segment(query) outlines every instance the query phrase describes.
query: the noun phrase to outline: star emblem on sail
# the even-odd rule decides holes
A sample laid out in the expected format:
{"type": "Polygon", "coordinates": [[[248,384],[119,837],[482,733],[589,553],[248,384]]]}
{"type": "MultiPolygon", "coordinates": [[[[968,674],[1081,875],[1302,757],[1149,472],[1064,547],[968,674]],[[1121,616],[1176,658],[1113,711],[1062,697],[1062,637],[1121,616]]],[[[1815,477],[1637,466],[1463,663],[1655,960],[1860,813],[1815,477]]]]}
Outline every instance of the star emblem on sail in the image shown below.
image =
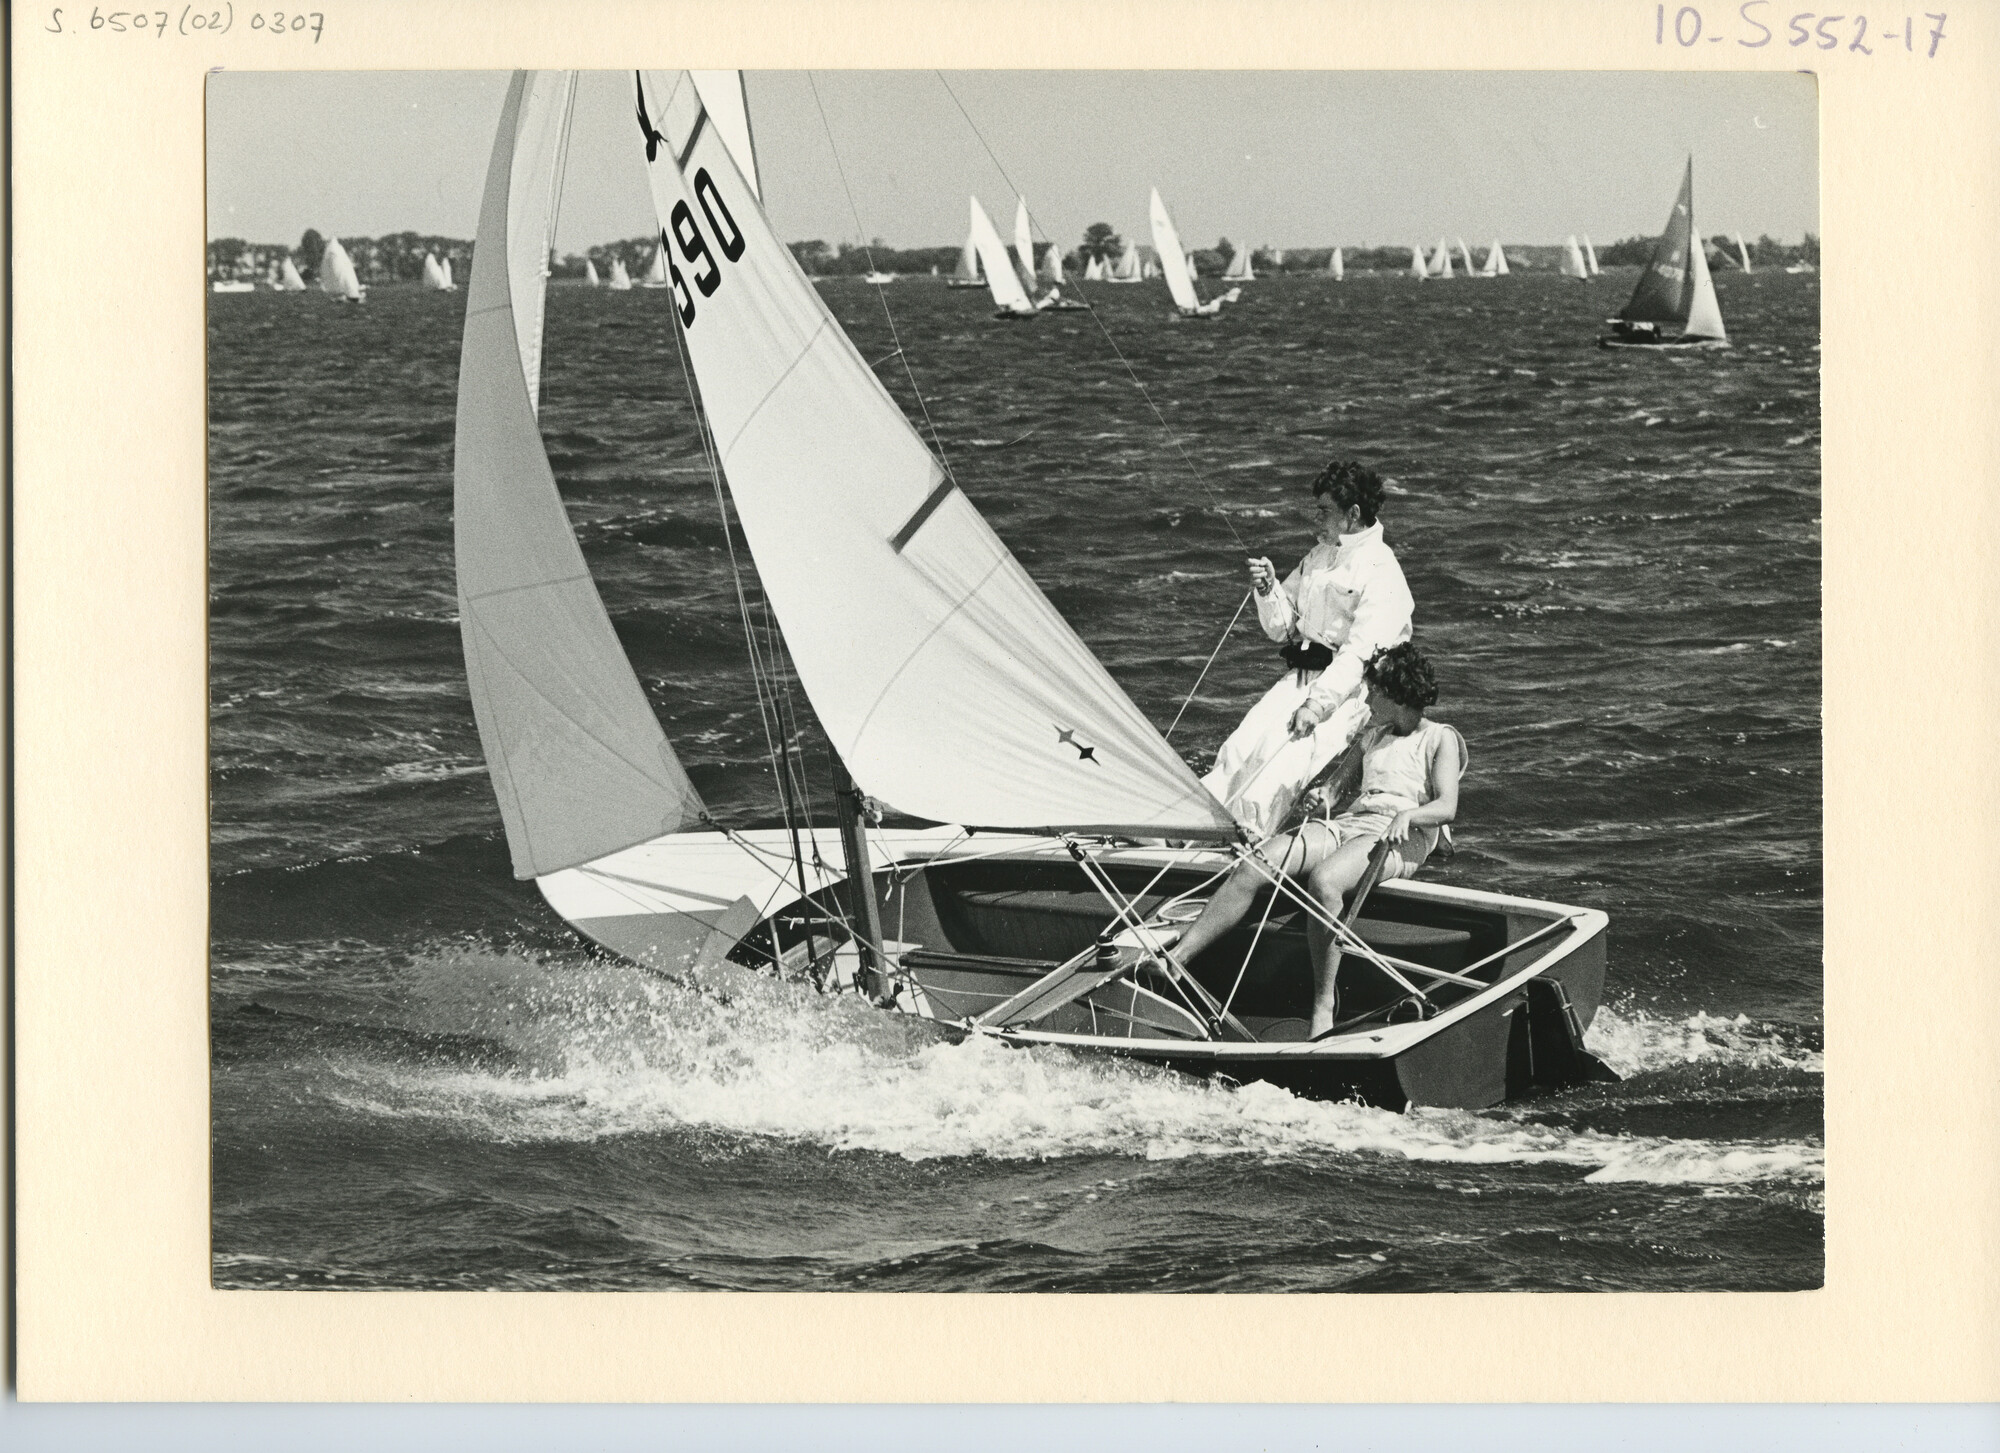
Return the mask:
{"type": "Polygon", "coordinates": [[[1074,730],[1061,728],[1057,726],[1057,741],[1059,745],[1065,744],[1074,747],[1078,751],[1079,760],[1096,762],[1096,747],[1085,745],[1077,740],[1074,730]]]}
{"type": "Polygon", "coordinates": [[[772,229],[696,78],[684,72],[642,72],[639,85],[646,114],[667,140],[646,170],[659,221],[691,286],[681,332],[726,483],[800,679],[835,749],[865,792],[915,815],[977,827],[1070,830],[1216,839],[1235,837],[1235,823],[1058,613],[910,425],[772,229]],[[1080,780],[1047,757],[1049,723],[1065,723],[1101,770],[1080,780]]]}

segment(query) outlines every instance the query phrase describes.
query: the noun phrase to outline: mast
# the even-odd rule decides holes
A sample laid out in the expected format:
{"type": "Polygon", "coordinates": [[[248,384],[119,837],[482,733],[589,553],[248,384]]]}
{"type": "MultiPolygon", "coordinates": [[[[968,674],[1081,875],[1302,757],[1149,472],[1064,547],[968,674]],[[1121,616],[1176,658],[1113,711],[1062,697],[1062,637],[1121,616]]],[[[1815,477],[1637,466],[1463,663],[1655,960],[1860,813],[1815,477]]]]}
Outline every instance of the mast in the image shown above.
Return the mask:
{"type": "Polygon", "coordinates": [[[861,919],[861,931],[855,935],[858,951],[857,990],[884,1005],[894,994],[880,950],[883,942],[879,902],[875,890],[867,837],[867,815],[864,797],[837,751],[828,749],[833,772],[836,815],[848,877],[852,911],[861,919]]]}

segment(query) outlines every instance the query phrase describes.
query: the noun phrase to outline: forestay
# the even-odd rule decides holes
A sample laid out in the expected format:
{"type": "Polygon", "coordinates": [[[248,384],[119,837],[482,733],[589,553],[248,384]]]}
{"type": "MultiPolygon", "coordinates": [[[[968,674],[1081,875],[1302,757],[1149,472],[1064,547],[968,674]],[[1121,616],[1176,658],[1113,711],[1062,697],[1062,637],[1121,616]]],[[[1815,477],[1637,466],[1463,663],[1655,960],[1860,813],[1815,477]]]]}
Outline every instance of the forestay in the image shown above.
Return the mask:
{"type": "Polygon", "coordinates": [[[454,526],[461,632],[473,707],[518,878],[549,874],[685,827],[706,815],[618,644],[559,497],[536,423],[545,264],[552,226],[555,171],[575,80],[569,73],[517,73],[507,95],[486,183],[469,285],[459,384],[454,472],[454,526]]]}
{"type": "Polygon", "coordinates": [[[1054,828],[1212,838],[1234,835],[1233,822],[1059,616],[925,447],[775,235],[681,72],[644,72],[640,79],[650,185],[672,256],[673,298],[713,441],[752,552],[803,684],[834,746],[864,790],[911,814],[976,826],[1054,828]]]}
{"type": "Polygon", "coordinates": [[[1177,232],[1157,189],[1153,188],[1150,195],[1150,219],[1155,248],[1173,300],[1182,310],[1194,310],[1199,303],[1177,232]]]}

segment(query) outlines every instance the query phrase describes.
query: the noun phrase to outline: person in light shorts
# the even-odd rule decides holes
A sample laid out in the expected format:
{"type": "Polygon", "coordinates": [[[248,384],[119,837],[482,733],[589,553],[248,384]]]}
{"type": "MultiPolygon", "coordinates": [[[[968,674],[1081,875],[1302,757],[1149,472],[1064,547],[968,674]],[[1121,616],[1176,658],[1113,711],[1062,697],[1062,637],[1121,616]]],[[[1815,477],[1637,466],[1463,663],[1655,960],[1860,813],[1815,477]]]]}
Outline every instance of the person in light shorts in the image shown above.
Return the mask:
{"type": "MultiPolygon", "coordinates": [[[[1456,813],[1459,783],[1468,755],[1458,730],[1423,715],[1439,695],[1432,666],[1413,643],[1405,642],[1375,654],[1364,669],[1370,718],[1324,786],[1307,793],[1308,818],[1292,831],[1270,837],[1255,850],[1266,866],[1303,882],[1328,915],[1339,916],[1347,895],[1359,885],[1377,842],[1391,844],[1382,878],[1411,877],[1428,858],[1456,813]],[[1342,787],[1342,764],[1359,767],[1358,792],[1347,802],[1342,787]]],[[[1257,864],[1245,861],[1234,869],[1176,945],[1176,958],[1190,961],[1243,919],[1268,876],[1257,864]]],[[[1331,1028],[1337,1006],[1336,973],[1340,957],[1331,933],[1314,921],[1307,926],[1315,971],[1311,1035],[1331,1028]]]]}

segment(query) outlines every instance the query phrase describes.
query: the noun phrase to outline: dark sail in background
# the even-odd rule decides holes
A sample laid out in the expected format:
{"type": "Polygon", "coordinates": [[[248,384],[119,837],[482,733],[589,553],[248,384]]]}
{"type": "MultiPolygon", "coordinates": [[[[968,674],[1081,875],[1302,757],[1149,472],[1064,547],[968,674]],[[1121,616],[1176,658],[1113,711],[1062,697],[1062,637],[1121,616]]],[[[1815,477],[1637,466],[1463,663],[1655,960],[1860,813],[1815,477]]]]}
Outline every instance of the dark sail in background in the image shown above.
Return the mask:
{"type": "Polygon", "coordinates": [[[1642,273],[1636,290],[1618,316],[1628,321],[1684,325],[1688,319],[1694,285],[1690,248],[1692,233],[1691,213],[1692,161],[1690,157],[1677,200],[1648,265],[1642,273]]]}

